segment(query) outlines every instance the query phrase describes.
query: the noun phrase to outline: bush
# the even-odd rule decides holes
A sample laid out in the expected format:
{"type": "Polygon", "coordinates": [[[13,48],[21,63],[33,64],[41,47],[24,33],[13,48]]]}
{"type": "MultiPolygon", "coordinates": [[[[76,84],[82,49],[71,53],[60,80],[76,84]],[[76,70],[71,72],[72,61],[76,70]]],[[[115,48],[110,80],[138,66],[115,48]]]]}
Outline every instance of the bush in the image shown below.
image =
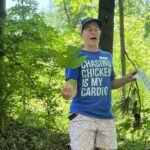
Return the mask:
{"type": "Polygon", "coordinates": [[[0,132],[0,150],[69,150],[70,148],[68,142],[69,144],[69,135],[68,135],[61,133],[49,133],[43,128],[38,128],[26,126],[24,124],[13,122],[11,122],[11,123],[7,131],[5,131],[2,135],[0,132]]]}

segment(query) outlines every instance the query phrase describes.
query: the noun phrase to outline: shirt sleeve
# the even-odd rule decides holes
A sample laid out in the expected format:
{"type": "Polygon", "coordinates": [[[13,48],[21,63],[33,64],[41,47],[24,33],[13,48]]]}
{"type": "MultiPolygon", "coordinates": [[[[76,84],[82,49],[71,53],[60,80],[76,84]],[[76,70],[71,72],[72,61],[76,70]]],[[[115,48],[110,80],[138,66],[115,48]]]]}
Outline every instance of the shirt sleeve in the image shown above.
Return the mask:
{"type": "Polygon", "coordinates": [[[65,74],[66,80],[72,79],[77,80],[78,80],[79,74],[79,68],[74,69],[68,68],[65,69],[65,74]]]}
{"type": "Polygon", "coordinates": [[[111,74],[111,81],[115,79],[116,75],[114,71],[114,68],[112,63],[111,74]]]}
{"type": "Polygon", "coordinates": [[[116,75],[114,69],[112,58],[112,55],[110,55],[111,65],[111,81],[115,79],[116,75]]]}

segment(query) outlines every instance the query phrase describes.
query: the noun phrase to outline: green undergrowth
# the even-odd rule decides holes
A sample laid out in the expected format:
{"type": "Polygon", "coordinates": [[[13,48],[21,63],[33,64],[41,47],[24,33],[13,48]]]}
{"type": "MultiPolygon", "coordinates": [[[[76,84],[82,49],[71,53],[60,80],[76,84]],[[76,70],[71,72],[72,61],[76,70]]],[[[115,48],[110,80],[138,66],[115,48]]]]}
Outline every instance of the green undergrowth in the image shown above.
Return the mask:
{"type": "Polygon", "coordinates": [[[118,150],[150,150],[150,146],[149,148],[150,145],[145,143],[146,142],[139,140],[141,141],[133,141],[126,139],[122,140],[118,140],[118,150]]]}
{"type": "Polygon", "coordinates": [[[70,149],[69,144],[69,135],[61,133],[57,133],[55,132],[49,133],[46,129],[42,128],[38,128],[26,126],[20,123],[12,122],[11,122],[8,129],[2,134],[1,132],[0,135],[0,150],[68,150],[70,149]]]}

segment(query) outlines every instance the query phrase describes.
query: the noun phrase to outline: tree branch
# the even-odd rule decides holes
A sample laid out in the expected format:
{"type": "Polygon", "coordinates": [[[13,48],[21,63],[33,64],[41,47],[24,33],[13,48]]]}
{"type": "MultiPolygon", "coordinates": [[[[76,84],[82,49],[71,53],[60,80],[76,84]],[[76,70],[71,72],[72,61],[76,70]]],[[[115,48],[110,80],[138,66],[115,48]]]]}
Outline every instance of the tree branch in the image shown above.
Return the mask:
{"type": "Polygon", "coordinates": [[[66,5],[66,1],[64,0],[63,1],[65,13],[67,17],[69,24],[71,21],[71,20],[68,13],[66,5]]]}

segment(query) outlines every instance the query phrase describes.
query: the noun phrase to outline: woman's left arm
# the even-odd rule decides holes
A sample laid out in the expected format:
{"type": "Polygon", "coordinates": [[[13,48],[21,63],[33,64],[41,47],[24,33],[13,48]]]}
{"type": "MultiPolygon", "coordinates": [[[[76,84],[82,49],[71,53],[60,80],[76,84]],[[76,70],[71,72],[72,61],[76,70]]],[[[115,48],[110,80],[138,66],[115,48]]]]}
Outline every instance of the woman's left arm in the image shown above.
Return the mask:
{"type": "Polygon", "coordinates": [[[135,70],[131,72],[125,76],[121,77],[123,78],[117,79],[112,80],[111,85],[111,89],[117,89],[123,86],[129,82],[133,81],[135,79],[133,78],[134,76],[137,72],[137,70],[135,70]]]}

